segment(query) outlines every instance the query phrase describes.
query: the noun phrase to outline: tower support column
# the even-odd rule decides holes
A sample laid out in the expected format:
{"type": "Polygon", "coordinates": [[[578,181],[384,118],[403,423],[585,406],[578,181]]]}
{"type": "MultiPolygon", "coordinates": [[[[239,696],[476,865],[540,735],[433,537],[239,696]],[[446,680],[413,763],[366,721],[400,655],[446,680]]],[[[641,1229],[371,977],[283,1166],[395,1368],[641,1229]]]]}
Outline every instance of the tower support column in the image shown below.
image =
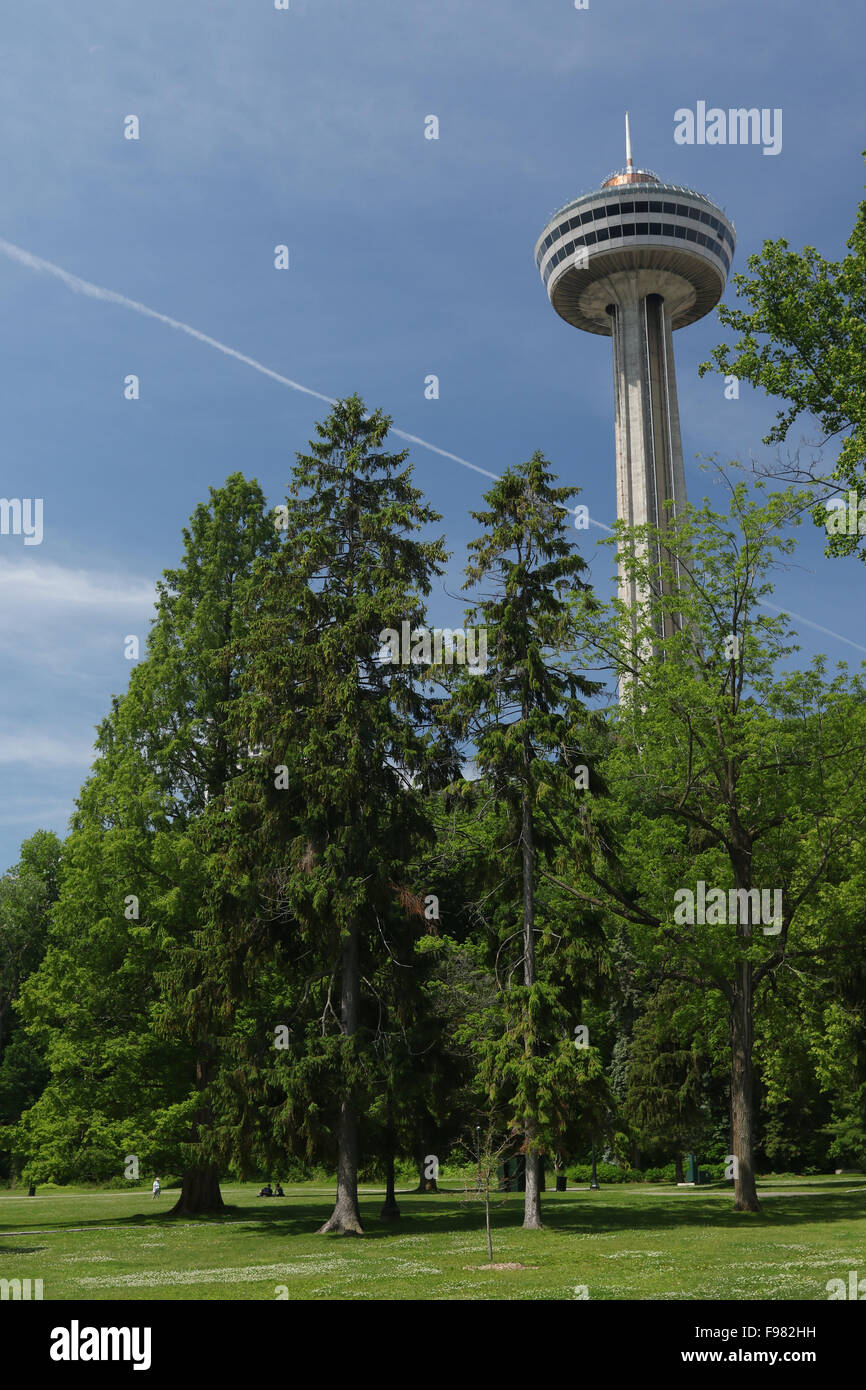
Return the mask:
{"type": "MultiPolygon", "coordinates": [[[[607,277],[606,286],[612,291],[608,311],[612,321],[615,414],[617,515],[631,526],[647,524],[663,529],[672,516],[680,514],[686,503],[685,481],[672,342],[672,317],[677,307],[658,291],[652,277],[640,272],[625,272],[607,277]]],[[[620,568],[619,594],[634,614],[637,601],[646,598],[620,568]]],[[[656,546],[657,588],[669,591],[676,586],[663,578],[660,567],[661,554],[656,546]]],[[[676,277],[670,276],[672,290],[677,298],[676,277]]]]}

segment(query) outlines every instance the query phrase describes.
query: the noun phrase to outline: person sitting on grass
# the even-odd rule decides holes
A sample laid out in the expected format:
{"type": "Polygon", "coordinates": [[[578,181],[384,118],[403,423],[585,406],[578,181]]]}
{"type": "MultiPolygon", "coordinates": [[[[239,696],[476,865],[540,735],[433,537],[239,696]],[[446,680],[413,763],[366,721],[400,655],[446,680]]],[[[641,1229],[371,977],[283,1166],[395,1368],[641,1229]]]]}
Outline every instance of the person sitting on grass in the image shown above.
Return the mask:
{"type": "Polygon", "coordinates": [[[258,1197],[272,1197],[274,1194],[269,1182],[260,1190],[258,1197]]]}
{"type": "Polygon", "coordinates": [[[273,1195],[276,1197],[283,1197],[286,1196],[278,1179],[273,1195]]]}

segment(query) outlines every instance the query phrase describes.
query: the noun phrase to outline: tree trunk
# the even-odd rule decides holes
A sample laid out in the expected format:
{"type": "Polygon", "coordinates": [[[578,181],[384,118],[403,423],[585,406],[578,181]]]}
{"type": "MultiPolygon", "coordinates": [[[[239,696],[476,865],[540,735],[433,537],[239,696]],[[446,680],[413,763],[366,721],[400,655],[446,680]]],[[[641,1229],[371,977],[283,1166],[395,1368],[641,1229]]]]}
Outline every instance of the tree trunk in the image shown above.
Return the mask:
{"type": "Polygon", "coordinates": [[[170,1215],[192,1215],[223,1210],[224,1206],[219,1184],[219,1169],[215,1163],[197,1165],[190,1168],[183,1174],[181,1194],[176,1204],[170,1211],[170,1215]]]}
{"type": "MultiPolygon", "coordinates": [[[[526,777],[522,801],[523,916],[524,950],[524,985],[529,988],[535,984],[534,899],[534,856],[533,827],[528,787],[531,759],[529,736],[524,734],[524,769],[526,777]]],[[[528,1112],[525,1117],[525,1138],[524,1142],[525,1164],[524,1229],[541,1229],[541,1217],[539,1173],[541,1164],[537,1138],[537,1127],[534,1114],[528,1112]]],[[[533,1051],[532,1027],[527,1007],[524,1041],[526,1057],[531,1058],[533,1051]]]]}
{"type": "Polygon", "coordinates": [[[490,1218],[490,1175],[488,1170],[487,1180],[484,1188],[485,1202],[485,1222],[488,1252],[488,1259],[492,1263],[493,1259],[492,1236],[490,1218]]]}
{"type": "Polygon", "coordinates": [[[675,1156],[675,1181],[679,1184],[685,1182],[681,1153],[677,1152],[675,1156]]]}
{"type": "Polygon", "coordinates": [[[385,1201],[380,1211],[380,1220],[392,1221],[400,1219],[400,1211],[396,1202],[395,1189],[395,1164],[393,1150],[390,1147],[387,1161],[386,1178],[386,1194],[385,1201]]]}
{"type": "MultiPolygon", "coordinates": [[[[753,936],[753,904],[750,898],[745,920],[737,924],[737,936],[744,955],[736,962],[732,993],[730,997],[731,1093],[731,1144],[734,1161],[734,1211],[758,1212],[760,1208],[756,1190],[753,1159],[755,1136],[755,1114],[753,1060],[754,988],[753,965],[745,956],[753,936]]],[[[736,889],[751,890],[751,839],[743,833],[736,816],[732,816],[733,843],[731,857],[736,889]]]]}
{"type": "Polygon", "coordinates": [[[425,1161],[426,1155],[421,1154],[418,1161],[419,1175],[418,1187],[413,1191],[420,1194],[433,1193],[438,1192],[437,1182],[435,1178],[427,1178],[425,1175],[426,1163],[425,1161]]]}
{"type": "Polygon", "coordinates": [[[525,1155],[526,1163],[525,1172],[524,1229],[541,1229],[540,1182],[541,1157],[537,1150],[528,1146],[535,1144],[535,1126],[531,1123],[526,1126],[526,1138],[527,1150],[525,1155]]]}
{"type": "MultiPolygon", "coordinates": [[[[337,1192],[334,1210],[326,1223],[320,1228],[318,1233],[335,1233],[347,1235],[363,1235],[358,1206],[357,1181],[358,1155],[358,1121],[355,1100],[348,1087],[348,1083],[344,1082],[345,1091],[341,1104],[337,1130],[338,1153],[337,1192]]],[[[358,926],[353,922],[342,946],[341,992],[341,1029],[344,1037],[352,1037],[358,1030],[360,1019],[360,976],[358,926]]]]}
{"type": "MultiPolygon", "coordinates": [[[[219,1183],[219,1170],[216,1164],[204,1162],[194,1165],[183,1174],[181,1195],[169,1214],[193,1214],[218,1211],[224,1208],[219,1183]]],[[[205,1041],[200,1041],[195,1062],[195,1082],[197,1090],[203,1095],[211,1078],[214,1064],[214,1052],[212,1046],[205,1041]]],[[[212,1124],[213,1116],[209,1105],[201,1101],[195,1113],[193,1122],[196,1145],[200,1143],[202,1131],[212,1124]]]]}
{"type": "Polygon", "coordinates": [[[732,1000],[730,1028],[732,1069],[731,1074],[731,1106],[734,1171],[734,1210],[756,1212],[760,1210],[756,1189],[753,1162],[754,1134],[754,1082],[752,1060],[753,1032],[753,967],[749,961],[739,961],[736,968],[736,983],[732,1000]]]}

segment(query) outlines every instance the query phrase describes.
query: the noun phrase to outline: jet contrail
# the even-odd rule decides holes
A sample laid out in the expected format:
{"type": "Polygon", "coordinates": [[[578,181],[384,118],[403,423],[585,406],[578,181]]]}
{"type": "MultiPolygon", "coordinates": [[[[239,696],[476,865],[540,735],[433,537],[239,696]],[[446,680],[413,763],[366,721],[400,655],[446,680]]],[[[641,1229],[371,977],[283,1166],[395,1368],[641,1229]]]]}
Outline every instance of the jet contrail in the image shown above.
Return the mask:
{"type": "MultiPolygon", "coordinates": [[[[96,285],[70,273],[64,269],[5,240],[0,238],[0,251],[11,259],[26,267],[52,275],[73,291],[104,302],[113,303],[178,330],[247,365],[262,374],[294,390],[331,405],[336,403],[334,399],[271,369],[255,359],[172,317],[159,312],[122,294],[96,285]]],[[[414,435],[392,427],[391,433],[406,441],[424,448],[493,480],[500,480],[498,475],[414,435]]]]}
{"type": "MultiPolygon", "coordinates": [[[[91,283],[40,257],[0,238],[0,251],[14,261],[29,268],[52,275],[73,291],[104,302],[113,303],[178,330],[294,390],[331,405],[336,404],[336,400],[271,369],[255,359],[178,320],[119,293],[91,283]]],[[[392,427],[390,432],[407,442],[418,446],[498,482],[500,476],[419,437],[392,427]]],[[[788,612],[791,617],[861,651],[866,649],[850,639],[789,610],[778,610],[788,612]]],[[[589,523],[610,533],[612,528],[588,516],[589,523]]]]}
{"type": "Polygon", "coordinates": [[[806,625],[853,647],[862,652],[866,652],[865,647],[842,635],[794,612],[787,608],[783,608],[762,599],[756,600],[760,605],[771,609],[777,613],[793,618],[806,625]]]}

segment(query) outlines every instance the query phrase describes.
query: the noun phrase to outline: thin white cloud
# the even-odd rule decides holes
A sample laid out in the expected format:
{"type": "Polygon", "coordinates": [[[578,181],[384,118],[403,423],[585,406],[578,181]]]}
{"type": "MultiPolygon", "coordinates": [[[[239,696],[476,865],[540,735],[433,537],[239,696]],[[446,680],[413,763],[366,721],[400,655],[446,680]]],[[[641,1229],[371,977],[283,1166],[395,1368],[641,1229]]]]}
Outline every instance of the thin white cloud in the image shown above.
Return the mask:
{"type": "Polygon", "coordinates": [[[93,744],[82,741],[72,742],[46,735],[37,728],[0,736],[0,764],[14,764],[58,768],[64,767],[77,768],[89,766],[94,758],[93,744]]]}
{"type": "Polygon", "coordinates": [[[0,603],[7,612],[10,602],[20,606],[69,606],[82,609],[113,610],[149,610],[155,602],[156,592],[154,586],[142,580],[132,580],[127,576],[69,568],[54,563],[0,558],[0,603]]]}
{"type": "Polygon", "coordinates": [[[34,800],[30,802],[16,796],[14,809],[0,809],[0,826],[18,826],[25,834],[30,828],[62,826],[68,821],[72,811],[71,797],[61,801],[34,800]]]}

